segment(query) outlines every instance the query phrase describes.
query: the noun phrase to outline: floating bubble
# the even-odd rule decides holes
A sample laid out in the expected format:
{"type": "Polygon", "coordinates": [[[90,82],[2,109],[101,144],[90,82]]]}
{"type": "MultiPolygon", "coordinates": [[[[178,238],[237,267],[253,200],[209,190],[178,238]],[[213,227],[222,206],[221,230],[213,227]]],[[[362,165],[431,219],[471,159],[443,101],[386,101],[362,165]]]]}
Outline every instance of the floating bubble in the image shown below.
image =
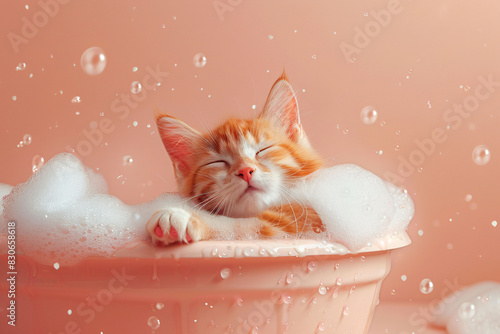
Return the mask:
{"type": "Polygon", "coordinates": [[[131,85],[131,89],[130,89],[133,94],[137,94],[142,91],[142,86],[140,82],[138,81],[133,81],[131,85]]]}
{"type": "Polygon", "coordinates": [[[22,71],[26,69],[26,63],[22,62],[18,64],[16,68],[16,71],[22,71]]]}
{"type": "Polygon", "coordinates": [[[205,66],[207,61],[207,59],[203,53],[198,53],[193,58],[193,62],[194,64],[197,68],[201,68],[205,66]]]}
{"type": "Polygon", "coordinates": [[[227,268],[225,268],[220,271],[220,275],[222,279],[226,279],[230,277],[231,273],[231,269],[227,268]]]}
{"type": "Polygon", "coordinates": [[[98,47],[91,47],[85,51],[82,55],[81,60],[81,66],[84,72],[89,75],[97,75],[101,74],[104,70],[106,66],[107,60],[103,50],[98,47]]]}
{"type": "Polygon", "coordinates": [[[475,305],[469,302],[465,302],[460,305],[458,312],[459,317],[463,319],[470,319],[474,317],[475,313],[475,305]]]}
{"type": "Polygon", "coordinates": [[[134,127],[137,127],[138,123],[137,121],[134,121],[133,124],[134,127]]]}
{"type": "Polygon", "coordinates": [[[72,310],[70,309],[68,309],[67,312],[68,315],[71,315],[72,314],[72,310]]]}
{"type": "Polygon", "coordinates": [[[362,109],[360,116],[363,123],[368,125],[372,124],[377,120],[378,114],[378,113],[373,106],[367,106],[362,109]]]}
{"type": "Polygon", "coordinates": [[[407,280],[407,276],[406,275],[402,275],[401,278],[402,281],[406,281],[407,280]]]}
{"type": "Polygon", "coordinates": [[[428,294],[432,292],[434,287],[433,282],[429,279],[423,279],[420,284],[420,291],[424,294],[428,294]]]}
{"type": "Polygon", "coordinates": [[[17,96],[12,96],[12,100],[15,101],[17,100],[17,96]]]}
{"type": "Polygon", "coordinates": [[[150,328],[154,330],[158,329],[160,326],[160,321],[157,317],[153,316],[152,316],[148,318],[147,323],[150,328]]]}
{"type": "Polygon", "coordinates": [[[24,145],[28,145],[31,144],[32,140],[32,138],[30,134],[25,134],[23,137],[23,143],[24,145]]]}
{"type": "Polygon", "coordinates": [[[487,164],[490,160],[491,157],[490,152],[487,146],[483,145],[477,145],[473,150],[472,155],[472,159],[474,163],[481,166],[487,164]]]}
{"type": "Polygon", "coordinates": [[[32,160],[32,172],[34,173],[41,168],[44,164],[44,159],[43,157],[39,155],[35,155],[32,160]]]}
{"type": "Polygon", "coordinates": [[[491,222],[491,225],[494,227],[496,227],[498,224],[496,220],[495,220],[491,222]]]}
{"type": "Polygon", "coordinates": [[[75,96],[71,101],[73,103],[79,103],[81,102],[81,98],[79,96],[75,96]]]}
{"type": "Polygon", "coordinates": [[[127,155],[123,157],[123,166],[128,166],[132,165],[133,161],[133,158],[129,155],[127,155]]]}
{"type": "Polygon", "coordinates": [[[472,199],[472,195],[471,194],[467,194],[465,198],[466,203],[467,202],[470,202],[472,199]]]}

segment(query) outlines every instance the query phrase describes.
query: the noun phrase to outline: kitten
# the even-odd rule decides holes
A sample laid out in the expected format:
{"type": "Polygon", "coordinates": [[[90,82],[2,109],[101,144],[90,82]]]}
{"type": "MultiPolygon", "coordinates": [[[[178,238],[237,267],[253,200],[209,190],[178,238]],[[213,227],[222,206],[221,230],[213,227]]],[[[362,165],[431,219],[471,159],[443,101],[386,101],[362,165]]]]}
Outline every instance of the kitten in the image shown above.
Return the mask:
{"type": "Polygon", "coordinates": [[[200,133],[174,117],[157,113],[156,120],[162,141],[172,161],[179,192],[193,202],[197,206],[191,210],[173,208],[157,211],[148,223],[147,228],[153,239],[164,244],[180,241],[187,242],[210,239],[215,232],[197,213],[200,208],[213,214],[237,218],[244,217],[258,217],[262,224],[260,235],[271,236],[281,232],[298,234],[312,230],[318,233],[323,230],[323,226],[317,214],[311,209],[294,202],[288,191],[298,179],[312,173],[322,166],[322,161],[311,147],[301,125],[296,97],[284,72],[272,87],[262,112],[253,120],[231,119],[205,134],[200,133]]]}

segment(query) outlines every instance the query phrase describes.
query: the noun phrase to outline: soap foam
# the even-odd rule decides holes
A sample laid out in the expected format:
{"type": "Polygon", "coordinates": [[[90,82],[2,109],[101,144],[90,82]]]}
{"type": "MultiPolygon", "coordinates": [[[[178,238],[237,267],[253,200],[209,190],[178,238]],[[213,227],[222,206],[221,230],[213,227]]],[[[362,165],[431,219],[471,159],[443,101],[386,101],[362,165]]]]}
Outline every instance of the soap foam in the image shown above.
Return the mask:
{"type": "Polygon", "coordinates": [[[396,233],[405,231],[414,213],[413,202],[407,193],[384,181],[372,173],[356,165],[346,164],[319,170],[304,179],[297,187],[292,190],[293,197],[311,207],[318,213],[326,227],[330,240],[344,244],[351,250],[357,250],[370,244],[377,237],[381,237],[390,233],[396,233]]]}
{"type": "MultiPolygon", "coordinates": [[[[3,214],[0,226],[0,234],[7,235],[6,222],[16,221],[16,236],[20,250],[42,264],[51,265],[56,262],[62,265],[72,265],[90,256],[109,256],[126,244],[138,241],[150,240],[145,228],[147,222],[156,210],[168,208],[182,208],[192,212],[195,208],[191,203],[177,194],[164,194],[150,202],[132,206],[124,204],[116,197],[108,194],[105,178],[84,165],[72,154],[62,153],[50,160],[25,183],[14,187],[0,184],[0,194],[8,194],[3,201],[3,214]]],[[[303,179],[296,188],[289,190],[292,197],[311,206],[319,214],[326,226],[327,233],[305,235],[299,236],[338,242],[353,250],[363,248],[380,237],[392,232],[404,231],[413,215],[413,203],[407,194],[360,167],[353,165],[341,165],[318,171],[303,179]]],[[[213,237],[218,240],[253,239],[259,238],[258,232],[262,223],[255,218],[238,219],[212,215],[199,209],[196,214],[210,226],[219,232],[213,237]]]]}
{"type": "Polygon", "coordinates": [[[452,292],[449,296],[445,297],[438,307],[434,308],[440,312],[435,315],[434,323],[439,326],[446,326],[448,333],[453,334],[496,334],[500,333],[500,283],[496,282],[481,282],[461,290],[452,292]]]}

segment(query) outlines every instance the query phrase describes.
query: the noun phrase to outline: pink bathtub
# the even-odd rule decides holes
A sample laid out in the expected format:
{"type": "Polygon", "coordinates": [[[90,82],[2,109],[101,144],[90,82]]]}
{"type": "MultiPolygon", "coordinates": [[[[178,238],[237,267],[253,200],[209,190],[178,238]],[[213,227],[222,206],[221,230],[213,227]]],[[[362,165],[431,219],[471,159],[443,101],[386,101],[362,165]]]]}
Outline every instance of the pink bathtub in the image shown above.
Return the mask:
{"type": "MultiPolygon", "coordinates": [[[[16,296],[16,328],[9,326],[4,319],[0,325],[1,333],[98,333],[170,333],[174,334],[219,333],[350,333],[354,334],[367,333],[378,298],[381,283],[390,270],[390,250],[408,245],[410,241],[407,235],[399,233],[383,239],[355,254],[351,254],[341,245],[308,240],[290,241],[210,241],[165,248],[156,248],[142,242],[121,250],[112,258],[90,258],[73,267],[43,266],[22,255],[17,255],[16,296]]],[[[5,296],[9,287],[2,279],[1,295],[5,296]]],[[[6,255],[2,254],[0,261],[6,263],[6,255]]]]}

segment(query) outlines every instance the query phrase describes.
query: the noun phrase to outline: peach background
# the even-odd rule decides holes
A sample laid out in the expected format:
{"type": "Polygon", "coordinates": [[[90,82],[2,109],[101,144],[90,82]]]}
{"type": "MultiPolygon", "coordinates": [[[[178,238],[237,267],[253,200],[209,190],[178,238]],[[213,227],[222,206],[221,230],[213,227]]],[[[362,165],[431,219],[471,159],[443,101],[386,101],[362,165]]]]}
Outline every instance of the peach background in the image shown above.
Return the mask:
{"type": "MultiPolygon", "coordinates": [[[[407,159],[418,148],[414,141],[428,138],[435,128],[447,128],[442,116],[447,109],[473,95],[481,77],[500,81],[499,1],[489,0],[479,2],[443,0],[401,1],[389,24],[374,34],[352,62],[347,61],[340,47],[342,42],[355,46],[356,27],[362,29],[376,22],[370,11],[387,9],[390,1],[228,1],[149,1],[125,0],[103,1],[66,1],[39,31],[16,51],[9,42],[8,33],[21,34],[23,16],[30,20],[42,9],[36,1],[4,3],[0,12],[1,57],[0,98],[2,109],[0,116],[0,182],[16,185],[31,176],[31,160],[37,153],[47,159],[86,140],[82,133],[92,122],[109,118],[114,129],[82,160],[105,175],[112,193],[128,203],[144,202],[175,188],[171,166],[154,127],[152,109],[155,105],[200,129],[215,125],[228,116],[250,117],[261,108],[271,85],[285,67],[298,96],[303,123],[312,143],[331,164],[356,163],[381,176],[397,172],[400,157],[407,159]],[[131,96],[130,83],[145,78],[148,66],[169,73],[157,89],[146,91],[145,98],[123,120],[110,107],[120,94],[131,96]],[[92,45],[104,48],[108,65],[102,74],[95,76],[86,75],[79,66],[81,54],[92,45]],[[367,105],[375,106],[380,116],[374,125],[364,125],[360,119],[360,110],[367,105]],[[207,65],[201,69],[193,66],[193,56],[200,52],[207,56],[207,65]],[[16,146],[28,132],[32,137],[32,144],[20,148],[16,146]],[[231,9],[218,16],[213,3],[225,4],[231,9]],[[133,165],[123,167],[123,158],[126,154],[134,157],[133,165]],[[15,71],[19,62],[27,63],[25,71],[15,71]],[[81,96],[81,104],[71,104],[73,96],[81,96]]],[[[414,242],[411,246],[393,253],[393,269],[382,288],[382,299],[437,299],[448,281],[466,285],[480,280],[500,280],[500,226],[494,228],[490,222],[500,219],[498,207],[500,153],[499,128],[500,86],[459,126],[446,132],[447,140],[437,145],[421,166],[422,170],[400,180],[415,200],[416,215],[408,231],[414,242]],[[480,144],[488,145],[492,160],[484,166],[475,165],[471,158],[473,148],[480,144]],[[428,277],[434,282],[434,292],[426,296],[419,292],[419,282],[428,277]],[[400,275],[408,276],[404,283],[400,275]]]]}

